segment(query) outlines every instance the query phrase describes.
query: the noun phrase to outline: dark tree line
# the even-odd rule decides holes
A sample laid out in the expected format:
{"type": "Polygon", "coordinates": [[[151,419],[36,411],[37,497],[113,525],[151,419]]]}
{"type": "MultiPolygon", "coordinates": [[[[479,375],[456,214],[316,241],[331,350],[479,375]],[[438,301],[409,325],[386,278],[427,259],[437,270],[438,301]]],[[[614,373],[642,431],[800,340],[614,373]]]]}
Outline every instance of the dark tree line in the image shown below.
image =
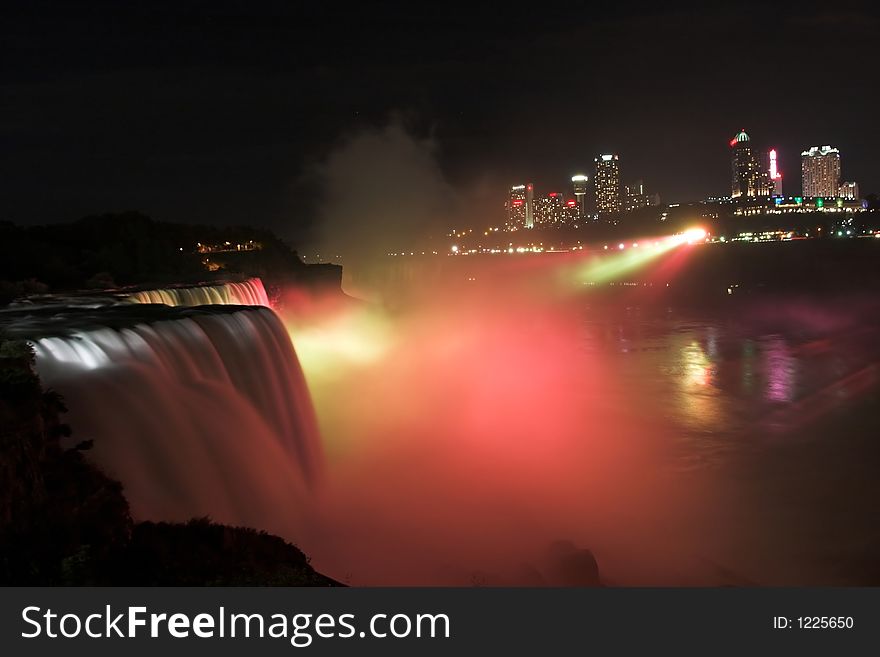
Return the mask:
{"type": "Polygon", "coordinates": [[[20,227],[8,222],[0,222],[0,304],[25,294],[86,289],[104,289],[117,286],[178,284],[203,281],[232,274],[259,275],[280,281],[305,277],[306,268],[294,250],[271,232],[255,228],[198,226],[160,222],[135,212],[84,217],[72,223],[31,227],[20,227]],[[249,252],[209,255],[219,270],[209,271],[204,262],[206,256],[197,252],[196,243],[242,243],[250,240],[260,243],[261,250],[249,252]]]}

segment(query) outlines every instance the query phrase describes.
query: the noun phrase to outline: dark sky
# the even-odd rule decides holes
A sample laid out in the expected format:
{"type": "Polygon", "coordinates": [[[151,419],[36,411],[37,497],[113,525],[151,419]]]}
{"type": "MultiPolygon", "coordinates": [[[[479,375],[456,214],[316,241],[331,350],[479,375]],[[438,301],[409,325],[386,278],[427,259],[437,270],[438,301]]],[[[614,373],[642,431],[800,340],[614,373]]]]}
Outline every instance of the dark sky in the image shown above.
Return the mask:
{"type": "Polygon", "coordinates": [[[353,9],[336,2],[243,2],[222,0],[154,2],[28,2],[4,2],[0,14],[0,218],[26,224],[69,220],[88,213],[136,209],[161,219],[210,223],[248,223],[271,226],[288,238],[303,235],[320,210],[319,186],[310,172],[349,136],[397,118],[418,138],[432,137],[442,173],[456,189],[487,176],[501,185],[529,178],[545,189],[561,186],[576,169],[588,169],[598,151],[618,151],[624,179],[641,178],[668,202],[728,193],[728,140],[744,126],[758,145],[778,147],[789,192],[799,189],[799,151],[812,144],[831,144],[841,148],[844,178],[858,180],[864,193],[880,190],[880,131],[877,126],[880,21],[871,3],[782,3],[769,8],[762,3],[607,3],[604,9],[572,2],[484,3],[362,2],[353,9]]]}

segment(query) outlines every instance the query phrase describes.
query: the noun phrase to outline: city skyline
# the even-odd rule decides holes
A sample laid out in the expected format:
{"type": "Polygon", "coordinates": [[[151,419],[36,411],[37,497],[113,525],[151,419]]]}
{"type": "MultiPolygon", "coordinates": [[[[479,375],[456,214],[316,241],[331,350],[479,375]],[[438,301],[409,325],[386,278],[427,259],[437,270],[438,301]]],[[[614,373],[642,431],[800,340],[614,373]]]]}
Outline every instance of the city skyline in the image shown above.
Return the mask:
{"type": "MultiPolygon", "coordinates": [[[[788,194],[783,186],[784,172],[777,147],[754,146],[746,130],[742,127],[728,143],[731,159],[732,187],[729,195],[710,196],[702,199],[669,199],[664,202],[676,204],[712,200],[728,200],[736,202],[775,197],[794,197],[855,200],[861,200],[859,181],[844,180],[840,150],[831,146],[812,146],[801,152],[799,171],[788,174],[788,194]]],[[[578,173],[572,176],[564,192],[548,192],[549,197],[569,204],[576,211],[566,216],[565,222],[574,225],[578,219],[596,219],[661,204],[659,193],[646,193],[643,179],[632,177],[622,169],[618,153],[604,153],[595,157],[592,175],[578,173]],[[583,211],[584,207],[593,209],[593,214],[583,211]]],[[[512,200],[505,205],[508,209],[507,226],[528,227],[555,222],[542,220],[528,222],[510,211],[512,200]]],[[[529,198],[537,188],[537,199],[544,199],[544,191],[528,183],[529,198]]],[[[523,203],[520,213],[536,211],[534,202],[523,203]]],[[[524,184],[511,189],[526,189],[524,184]]]]}
{"type": "MultiPolygon", "coordinates": [[[[10,2],[3,9],[3,143],[0,165],[6,183],[0,195],[3,217],[25,224],[55,222],[107,211],[133,209],[168,220],[229,224],[253,221],[297,240],[323,221],[327,166],[347,141],[379,134],[390,124],[403,126],[409,144],[379,142],[378,160],[406,161],[407,153],[424,146],[440,179],[463,195],[482,182],[507,185],[530,178],[539,190],[558,187],[576,173],[589,173],[594,154],[616,152],[626,164],[622,183],[640,178],[664,199],[690,199],[723,194],[730,177],[724,139],[745,125],[751,134],[772,136],[786,181],[794,182],[799,152],[813,145],[832,144],[847,156],[845,179],[858,181],[862,195],[879,191],[878,134],[872,127],[877,96],[872,49],[879,22],[871,7],[834,8],[803,2],[767,6],[683,3],[653,7],[609,5],[584,13],[546,5],[527,13],[475,7],[462,14],[437,6],[418,8],[391,2],[376,22],[369,6],[342,13],[329,7],[273,3],[268,11],[230,0],[199,8],[189,0],[148,8],[85,2],[79,7],[51,0],[42,4],[10,2]],[[823,38],[811,41],[811,72],[805,76],[803,34],[835,29],[848,35],[845,52],[823,38]],[[740,72],[765,69],[771,42],[776,82],[751,89],[740,72]],[[834,80],[825,91],[812,91],[818,80],[834,80]]],[[[367,157],[352,167],[361,173],[373,164],[367,157]]]]}
{"type": "MultiPolygon", "coordinates": [[[[769,196],[817,196],[805,181],[804,161],[808,154],[813,156],[825,154],[825,149],[837,157],[834,183],[829,180],[822,189],[824,198],[858,199],[878,192],[874,186],[868,185],[851,175],[841,162],[845,156],[848,161],[864,155],[857,152],[843,154],[841,149],[827,144],[822,146],[806,145],[784,149],[776,145],[779,141],[764,139],[747,157],[755,175],[760,177],[751,193],[742,196],[764,197],[769,196]]],[[[612,158],[617,167],[620,211],[625,211],[627,188],[630,183],[638,183],[644,186],[640,193],[649,196],[659,196],[663,203],[690,203],[708,200],[736,198],[729,181],[725,192],[720,186],[703,195],[671,197],[655,187],[649,175],[634,170],[628,162],[642,160],[639,151],[622,155],[616,150],[583,158],[594,161],[592,165],[571,168],[566,184],[566,198],[575,198],[575,177],[581,178],[583,171],[588,170],[585,193],[595,209],[596,197],[596,168],[602,161],[603,156],[612,158]]],[[[528,176],[538,192],[560,188],[565,177],[553,178],[533,170],[528,176]]],[[[731,154],[735,156],[737,144],[750,143],[752,138],[742,127],[727,144],[727,173],[730,181],[731,154]],[[737,141],[741,134],[745,139],[737,141]]],[[[722,138],[716,145],[718,153],[723,152],[722,138]]]]}

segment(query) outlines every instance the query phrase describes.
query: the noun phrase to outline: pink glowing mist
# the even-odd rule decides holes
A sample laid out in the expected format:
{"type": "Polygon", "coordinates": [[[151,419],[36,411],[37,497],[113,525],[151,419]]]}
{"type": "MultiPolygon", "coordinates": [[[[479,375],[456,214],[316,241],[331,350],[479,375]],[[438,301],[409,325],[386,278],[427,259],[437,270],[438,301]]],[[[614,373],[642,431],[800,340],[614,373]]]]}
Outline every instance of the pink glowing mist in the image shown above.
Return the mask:
{"type": "Polygon", "coordinates": [[[436,276],[429,261],[426,293],[404,295],[409,303],[393,310],[332,294],[312,295],[289,291],[280,310],[296,344],[317,409],[327,457],[324,488],[316,499],[318,523],[301,542],[324,572],[354,584],[563,584],[553,565],[551,544],[559,540],[594,551],[604,580],[621,583],[713,583],[692,567],[713,541],[691,521],[711,505],[711,493],[692,480],[685,482],[667,466],[668,430],[655,414],[643,415],[639,396],[620,388],[611,365],[583,334],[581,306],[570,303],[571,291],[554,290],[559,266],[572,267],[572,261],[528,258],[495,261],[483,268],[468,263],[467,275],[436,276]]]}

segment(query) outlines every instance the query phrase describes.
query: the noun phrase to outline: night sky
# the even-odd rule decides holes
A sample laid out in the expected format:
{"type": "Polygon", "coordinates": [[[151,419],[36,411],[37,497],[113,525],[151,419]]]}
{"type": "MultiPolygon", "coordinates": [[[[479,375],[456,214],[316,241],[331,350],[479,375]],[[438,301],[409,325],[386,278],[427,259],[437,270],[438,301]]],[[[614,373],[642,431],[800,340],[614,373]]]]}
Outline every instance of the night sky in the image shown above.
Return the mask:
{"type": "Polygon", "coordinates": [[[729,193],[728,140],[744,126],[758,146],[778,148],[788,191],[799,191],[799,152],[806,146],[829,143],[841,149],[844,179],[858,181],[863,194],[880,191],[880,131],[877,126],[880,19],[870,3],[782,3],[771,9],[759,3],[658,3],[653,7],[607,1],[605,8],[555,2],[477,4],[361,2],[354,10],[333,2],[250,2],[177,0],[172,2],[3,2],[0,25],[0,219],[29,224],[70,220],[87,214],[132,209],[171,221],[270,226],[287,238],[303,239],[321,214],[323,184],[315,169],[352,136],[394,124],[430,146],[444,180],[457,191],[480,181],[497,184],[500,205],[506,184],[531,179],[543,190],[561,186],[577,170],[589,170],[598,151],[618,151],[624,180],[640,178],[667,203],[729,193]]]}

